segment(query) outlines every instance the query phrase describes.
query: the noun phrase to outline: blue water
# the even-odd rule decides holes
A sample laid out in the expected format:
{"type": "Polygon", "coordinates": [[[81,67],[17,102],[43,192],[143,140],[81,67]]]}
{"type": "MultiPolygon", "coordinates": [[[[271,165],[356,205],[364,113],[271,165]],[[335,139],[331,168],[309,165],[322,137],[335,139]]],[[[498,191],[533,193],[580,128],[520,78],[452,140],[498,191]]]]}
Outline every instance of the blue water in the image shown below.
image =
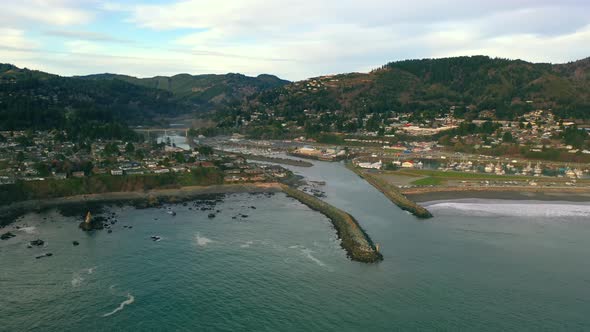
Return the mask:
{"type": "Polygon", "coordinates": [[[398,209],[372,187],[340,165],[317,162],[313,168],[292,168],[312,180],[326,180],[326,200],[354,215],[374,240],[381,245],[385,261],[373,265],[351,262],[340,247],[332,226],[324,216],[281,194],[270,197],[244,194],[227,196],[216,208],[222,211],[213,219],[207,218],[208,211],[195,211],[182,206],[169,206],[178,213],[174,218],[163,209],[114,208],[119,220],[112,233],[85,234],[77,230],[77,221],[52,212],[46,215],[29,215],[17,224],[35,227],[17,233],[17,237],[0,243],[0,330],[13,331],[196,330],[317,331],[455,330],[485,331],[506,330],[590,330],[590,267],[588,263],[590,228],[588,205],[581,203],[512,202],[477,200],[431,203],[434,219],[420,221],[398,209]],[[25,242],[38,237],[47,241],[44,248],[27,249],[25,242]],[[55,256],[39,259],[33,258],[41,252],[52,252],[55,256]],[[151,241],[150,235],[162,236],[161,242],[151,241]],[[80,246],[72,247],[71,240],[79,240],[80,246]],[[247,214],[248,218],[231,218],[238,214],[247,214]]]}

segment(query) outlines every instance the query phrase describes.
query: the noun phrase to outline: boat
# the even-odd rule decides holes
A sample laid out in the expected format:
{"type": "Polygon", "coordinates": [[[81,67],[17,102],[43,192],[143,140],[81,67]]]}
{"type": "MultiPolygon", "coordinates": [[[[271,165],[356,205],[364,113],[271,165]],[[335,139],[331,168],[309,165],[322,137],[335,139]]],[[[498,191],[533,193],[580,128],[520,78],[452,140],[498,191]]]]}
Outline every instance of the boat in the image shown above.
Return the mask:
{"type": "Polygon", "coordinates": [[[167,211],[167,213],[173,216],[176,216],[176,212],[172,211],[167,211]]]}
{"type": "Polygon", "coordinates": [[[153,241],[158,242],[161,240],[161,237],[157,235],[152,235],[151,238],[153,241]]]}

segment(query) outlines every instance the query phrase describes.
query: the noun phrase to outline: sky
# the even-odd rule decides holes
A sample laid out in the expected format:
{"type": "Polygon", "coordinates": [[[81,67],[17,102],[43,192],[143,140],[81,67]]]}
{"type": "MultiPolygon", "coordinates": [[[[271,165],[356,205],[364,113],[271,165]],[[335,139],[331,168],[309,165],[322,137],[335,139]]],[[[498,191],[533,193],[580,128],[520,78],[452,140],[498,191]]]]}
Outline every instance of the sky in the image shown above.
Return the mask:
{"type": "Polygon", "coordinates": [[[562,63],[590,57],[590,0],[584,0],[353,0],[133,0],[123,1],[89,0],[2,0],[0,12],[0,62],[68,76],[109,72],[144,77],[185,73],[196,74],[237,72],[253,76],[267,72],[292,81],[321,75],[351,72],[367,72],[391,61],[419,58],[433,58],[464,55],[485,55],[538,62],[562,63]]]}

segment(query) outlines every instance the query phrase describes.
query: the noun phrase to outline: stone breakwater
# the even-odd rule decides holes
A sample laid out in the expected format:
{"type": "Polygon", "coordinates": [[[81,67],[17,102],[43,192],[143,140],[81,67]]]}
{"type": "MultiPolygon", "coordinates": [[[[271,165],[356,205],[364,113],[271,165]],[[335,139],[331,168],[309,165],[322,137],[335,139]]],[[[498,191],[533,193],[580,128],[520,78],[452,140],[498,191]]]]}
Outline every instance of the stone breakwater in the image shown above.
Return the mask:
{"type": "Polygon", "coordinates": [[[381,261],[383,258],[369,237],[364,231],[356,220],[349,214],[311,195],[305,193],[299,190],[282,184],[282,190],[289,196],[296,199],[310,208],[320,212],[329,218],[337,232],[338,236],[341,240],[341,245],[346,251],[350,259],[361,262],[370,263],[381,261]]]}
{"type": "Polygon", "coordinates": [[[350,164],[347,164],[347,167],[361,177],[381,192],[395,204],[402,209],[411,213],[417,217],[424,219],[431,218],[432,214],[425,208],[413,201],[409,199],[395,186],[385,182],[370,174],[362,171],[350,164]]]}

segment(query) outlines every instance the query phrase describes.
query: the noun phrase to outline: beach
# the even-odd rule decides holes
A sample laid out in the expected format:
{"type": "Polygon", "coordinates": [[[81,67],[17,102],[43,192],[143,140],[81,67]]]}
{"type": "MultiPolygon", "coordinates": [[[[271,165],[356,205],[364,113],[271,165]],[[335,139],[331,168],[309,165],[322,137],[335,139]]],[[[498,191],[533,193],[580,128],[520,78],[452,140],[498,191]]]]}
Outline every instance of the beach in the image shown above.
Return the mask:
{"type": "Polygon", "coordinates": [[[470,198],[492,199],[515,200],[563,201],[580,202],[586,202],[590,201],[590,191],[586,188],[544,188],[522,187],[482,187],[478,188],[444,187],[433,187],[431,188],[418,188],[404,189],[402,192],[410,199],[416,202],[425,202],[441,200],[448,200],[470,198]]]}

